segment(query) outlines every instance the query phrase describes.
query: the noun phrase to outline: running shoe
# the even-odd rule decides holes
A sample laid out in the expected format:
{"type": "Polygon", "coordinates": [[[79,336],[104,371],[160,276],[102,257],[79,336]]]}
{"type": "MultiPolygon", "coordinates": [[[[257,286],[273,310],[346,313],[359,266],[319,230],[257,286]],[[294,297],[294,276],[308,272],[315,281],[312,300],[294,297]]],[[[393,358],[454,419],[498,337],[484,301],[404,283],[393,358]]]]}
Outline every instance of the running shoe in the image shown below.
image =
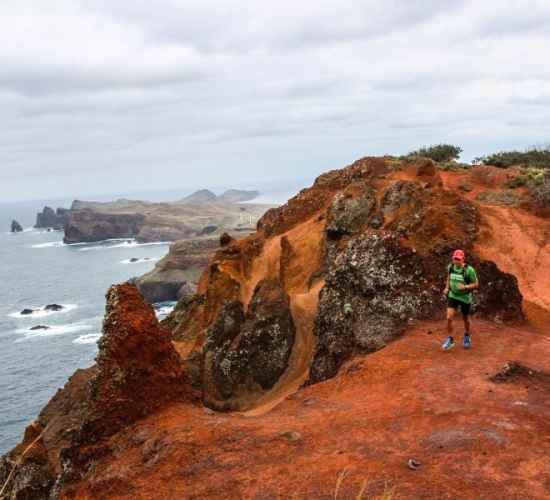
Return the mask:
{"type": "Polygon", "coordinates": [[[467,349],[471,348],[472,342],[471,337],[469,334],[465,333],[464,335],[463,344],[464,348],[467,349]]]}
{"type": "Polygon", "coordinates": [[[442,349],[446,351],[447,351],[455,347],[455,343],[452,336],[449,336],[442,345],[442,349]]]}

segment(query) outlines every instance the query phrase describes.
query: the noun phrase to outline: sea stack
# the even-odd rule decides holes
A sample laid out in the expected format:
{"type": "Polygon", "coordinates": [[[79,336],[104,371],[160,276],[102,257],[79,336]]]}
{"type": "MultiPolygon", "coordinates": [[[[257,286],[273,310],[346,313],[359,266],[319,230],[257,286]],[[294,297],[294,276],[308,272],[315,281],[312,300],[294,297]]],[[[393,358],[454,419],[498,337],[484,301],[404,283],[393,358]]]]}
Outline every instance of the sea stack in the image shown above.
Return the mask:
{"type": "Polygon", "coordinates": [[[12,220],[11,227],[11,232],[13,233],[22,232],[23,230],[23,229],[19,222],[15,220],[12,220]]]}

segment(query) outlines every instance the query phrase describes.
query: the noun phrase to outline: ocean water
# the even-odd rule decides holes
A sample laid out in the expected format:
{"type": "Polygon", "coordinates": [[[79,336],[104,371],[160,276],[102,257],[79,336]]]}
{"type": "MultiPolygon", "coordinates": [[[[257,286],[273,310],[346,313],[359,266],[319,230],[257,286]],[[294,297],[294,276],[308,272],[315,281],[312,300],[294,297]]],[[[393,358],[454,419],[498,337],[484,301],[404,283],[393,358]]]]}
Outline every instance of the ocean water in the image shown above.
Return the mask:
{"type": "MultiPolygon", "coordinates": [[[[96,343],[100,335],[105,303],[104,295],[110,285],[144,273],[152,269],[156,261],[167,253],[169,245],[165,243],[140,245],[131,240],[109,241],[96,244],[63,245],[62,241],[63,233],[40,231],[31,229],[39,204],[0,205],[0,451],[0,455],[7,451],[19,441],[26,426],[36,417],[40,410],[76,369],[91,366],[97,351],[96,343]],[[24,233],[9,234],[11,218],[17,219],[25,229],[24,233]],[[52,303],[61,304],[65,308],[58,312],[45,312],[42,307],[52,303]],[[21,316],[20,311],[25,308],[38,309],[30,316],[21,316]],[[31,331],[30,327],[46,324],[51,329],[31,331]],[[133,256],[141,260],[136,263],[128,262],[133,256]]],[[[170,305],[164,304],[159,313],[169,313],[170,305]]]]}

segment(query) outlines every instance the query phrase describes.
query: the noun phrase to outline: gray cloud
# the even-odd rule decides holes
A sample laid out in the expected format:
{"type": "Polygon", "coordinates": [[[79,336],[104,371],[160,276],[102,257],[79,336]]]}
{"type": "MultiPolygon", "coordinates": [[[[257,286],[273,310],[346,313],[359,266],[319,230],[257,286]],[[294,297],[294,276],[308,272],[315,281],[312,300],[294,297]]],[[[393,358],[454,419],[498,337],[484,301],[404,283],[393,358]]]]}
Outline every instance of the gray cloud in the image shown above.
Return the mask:
{"type": "Polygon", "coordinates": [[[549,42],[550,4],[542,0],[529,0],[502,8],[500,1],[427,0],[411,2],[405,0],[344,2],[332,0],[274,3],[209,0],[109,1],[57,0],[41,5],[31,0],[5,0],[0,7],[0,27],[5,41],[0,48],[0,100],[2,132],[0,139],[0,193],[4,200],[93,194],[167,188],[185,190],[198,186],[245,185],[267,179],[311,178],[325,169],[339,167],[364,154],[403,153],[420,145],[446,141],[462,144],[466,160],[497,149],[548,142],[550,115],[550,67],[544,63],[549,42]]]}

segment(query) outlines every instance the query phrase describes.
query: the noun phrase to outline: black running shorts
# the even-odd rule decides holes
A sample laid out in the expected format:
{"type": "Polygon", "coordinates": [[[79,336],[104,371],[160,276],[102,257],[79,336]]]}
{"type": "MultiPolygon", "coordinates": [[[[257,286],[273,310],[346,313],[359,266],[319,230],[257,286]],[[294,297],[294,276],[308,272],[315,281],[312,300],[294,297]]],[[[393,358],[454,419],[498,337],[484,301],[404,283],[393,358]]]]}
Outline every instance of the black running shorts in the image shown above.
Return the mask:
{"type": "Polygon", "coordinates": [[[471,304],[466,303],[462,301],[449,297],[447,299],[447,303],[448,307],[455,309],[455,310],[459,308],[464,316],[468,316],[470,313],[471,308],[471,304]]]}

